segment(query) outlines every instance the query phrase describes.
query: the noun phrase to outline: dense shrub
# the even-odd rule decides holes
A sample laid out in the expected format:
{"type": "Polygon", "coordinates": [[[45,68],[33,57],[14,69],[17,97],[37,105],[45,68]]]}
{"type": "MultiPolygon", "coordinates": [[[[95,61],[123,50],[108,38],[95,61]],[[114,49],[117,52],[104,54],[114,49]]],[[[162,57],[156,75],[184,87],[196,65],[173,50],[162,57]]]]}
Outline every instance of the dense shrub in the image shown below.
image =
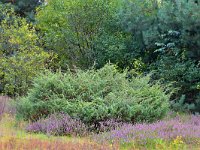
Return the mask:
{"type": "Polygon", "coordinates": [[[34,81],[33,88],[29,91],[28,96],[21,98],[17,103],[17,109],[18,117],[26,119],[36,120],[42,117],[44,117],[55,112],[64,112],[68,114],[72,117],[80,118],[85,123],[94,123],[110,119],[118,119],[124,121],[138,122],[139,121],[153,121],[164,116],[168,109],[169,94],[165,94],[163,87],[158,83],[152,85],[148,83],[150,76],[133,78],[129,81],[126,77],[127,72],[119,73],[113,65],[106,65],[105,67],[99,70],[90,70],[86,71],[76,70],[76,73],[68,72],[64,74],[59,72],[55,73],[48,72],[45,74],[38,76],[34,81]]]}
{"type": "Polygon", "coordinates": [[[48,117],[49,118],[39,120],[39,121],[32,123],[27,126],[26,131],[30,132],[39,133],[44,133],[50,135],[86,135],[87,133],[87,127],[80,121],[76,119],[73,119],[69,116],[65,114],[53,114],[48,117]]]}

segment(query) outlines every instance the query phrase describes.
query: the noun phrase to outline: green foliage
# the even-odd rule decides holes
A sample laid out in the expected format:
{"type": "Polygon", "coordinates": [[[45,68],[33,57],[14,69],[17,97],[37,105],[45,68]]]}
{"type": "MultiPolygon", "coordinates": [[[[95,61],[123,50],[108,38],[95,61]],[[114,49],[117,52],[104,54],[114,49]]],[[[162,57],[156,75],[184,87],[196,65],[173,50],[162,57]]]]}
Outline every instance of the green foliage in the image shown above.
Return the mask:
{"type": "Polygon", "coordinates": [[[158,21],[157,17],[158,9],[158,1],[156,0],[142,0],[144,1],[138,0],[123,0],[123,4],[121,10],[118,14],[119,20],[119,24],[125,32],[131,33],[132,37],[130,38],[132,39],[130,45],[129,43],[129,47],[131,50],[128,55],[132,55],[132,58],[130,57],[129,59],[132,64],[132,59],[136,59],[142,57],[142,58],[147,64],[153,57],[152,51],[155,47],[155,40],[158,36],[159,34],[157,30],[158,30],[158,21]]]}
{"type": "Polygon", "coordinates": [[[181,110],[179,111],[188,110],[197,111],[197,110],[199,106],[199,97],[200,93],[198,89],[198,86],[200,82],[200,71],[199,66],[196,62],[198,61],[190,60],[192,59],[188,57],[188,53],[187,49],[181,49],[179,46],[182,40],[180,39],[181,37],[180,33],[176,31],[170,31],[166,34],[162,35],[162,41],[161,43],[157,43],[155,44],[159,47],[158,48],[155,52],[158,56],[157,60],[152,66],[154,67],[150,69],[152,69],[156,70],[155,75],[155,79],[163,79],[163,82],[168,84],[169,82],[173,83],[174,88],[179,89],[174,94],[171,99],[174,101],[172,106],[176,110],[181,110]]]}
{"type": "Polygon", "coordinates": [[[76,70],[75,74],[70,71],[64,74],[60,73],[61,72],[55,73],[47,72],[46,74],[40,75],[35,79],[33,87],[29,92],[27,97],[24,97],[18,101],[17,107],[18,117],[26,119],[36,120],[49,114],[56,112],[64,112],[87,123],[93,123],[108,119],[119,119],[125,121],[133,121],[131,122],[145,121],[150,122],[163,117],[167,111],[169,106],[168,99],[169,101],[169,94],[166,94],[159,83],[153,84],[154,85],[149,84],[150,76],[133,78],[129,81],[126,77],[127,72],[119,73],[113,65],[108,65],[98,70],[90,70],[86,71],[76,70]]]}
{"type": "MultiPolygon", "coordinates": [[[[15,0],[13,1],[1,0],[0,11],[0,89],[10,94],[16,93],[21,95],[25,94],[34,76],[44,69],[46,64],[52,63],[51,69],[55,71],[59,68],[63,71],[69,69],[76,70],[76,68],[87,69],[93,66],[99,69],[109,62],[116,64],[118,70],[123,71],[126,67],[129,71],[128,76],[129,80],[133,76],[139,76],[153,70],[155,73],[151,81],[158,80],[162,80],[164,84],[172,84],[176,91],[171,97],[173,107],[177,110],[181,110],[185,109],[200,112],[200,93],[199,89],[200,81],[200,73],[199,69],[200,55],[200,8],[197,0],[122,0],[48,0],[48,3],[43,5],[37,0],[15,0]],[[19,16],[35,19],[36,29],[24,19],[20,18],[19,16]],[[53,51],[55,55],[50,57],[43,49],[47,51],[53,51]],[[36,17],[34,17],[36,6],[42,6],[37,9],[36,17]],[[4,3],[10,2],[9,6],[4,3]],[[19,15],[16,17],[15,11],[19,15]]],[[[91,113],[96,106],[96,103],[86,105],[81,103],[81,105],[91,113]]],[[[100,105],[104,108],[104,102],[100,105]]],[[[108,112],[101,111],[103,114],[108,112]]]]}
{"type": "Polygon", "coordinates": [[[137,0],[124,0],[122,11],[120,11],[119,16],[121,19],[120,23],[122,27],[125,30],[132,33],[132,40],[134,53],[136,58],[141,57],[141,59],[146,65],[147,71],[155,70],[155,79],[162,79],[166,84],[173,83],[173,87],[178,90],[172,95],[171,99],[176,101],[177,105],[182,104],[181,108],[187,108],[183,105],[192,106],[196,107],[186,107],[191,110],[197,110],[199,101],[199,92],[196,88],[200,81],[200,73],[198,63],[200,56],[200,25],[200,9],[199,4],[194,1],[179,0],[173,1],[168,0],[168,1],[147,0],[143,1],[137,0]],[[184,101],[180,100],[183,96],[185,97],[184,101]]]}
{"type": "MultiPolygon", "coordinates": [[[[186,57],[189,58],[196,60],[200,60],[200,39],[200,9],[199,4],[195,3],[195,1],[192,1],[178,0],[174,2],[167,1],[169,2],[163,2],[161,7],[158,13],[159,19],[162,23],[159,28],[163,31],[162,34],[167,32],[165,31],[175,31],[179,32],[179,41],[176,41],[176,45],[180,50],[185,51],[186,57]]],[[[172,39],[168,39],[169,42],[172,39]]]]}
{"type": "MultiPolygon", "coordinates": [[[[5,18],[7,14],[12,7],[11,5],[7,4],[8,5],[2,4],[0,1],[0,22],[3,18],[4,20],[4,16],[5,18]]],[[[13,11],[9,12],[12,13],[13,13],[13,11]]]]}
{"type": "Polygon", "coordinates": [[[61,61],[62,68],[67,68],[67,64],[71,68],[77,66],[85,69],[92,66],[96,62],[97,67],[101,67],[110,60],[112,63],[123,62],[123,56],[126,52],[126,39],[127,35],[121,32],[114,22],[116,22],[116,12],[119,7],[119,1],[113,0],[100,0],[96,1],[92,0],[88,0],[84,1],[80,0],[70,0],[66,1],[58,0],[49,0],[47,6],[41,7],[38,11],[37,16],[38,28],[43,32],[44,36],[45,46],[49,49],[53,49],[58,55],[61,61]]]}
{"type": "MultiPolygon", "coordinates": [[[[16,13],[23,17],[27,17],[30,21],[34,21],[34,17],[36,9],[36,7],[37,7],[42,4],[43,1],[44,3],[44,0],[0,0],[0,2],[2,2],[4,4],[10,3],[14,6],[15,10],[16,13]]],[[[4,6],[6,6],[5,4],[4,6]]]]}
{"type": "Polygon", "coordinates": [[[155,78],[158,79],[163,79],[163,82],[166,83],[173,83],[174,88],[178,89],[178,90],[172,98],[176,100],[177,100],[184,95],[185,95],[185,102],[188,103],[197,103],[194,101],[198,100],[199,91],[197,88],[198,85],[200,81],[200,70],[198,66],[196,66],[194,62],[190,60],[181,61],[176,58],[178,57],[162,57],[155,65],[157,70],[155,74],[155,78]]]}
{"type": "Polygon", "coordinates": [[[46,60],[49,56],[49,54],[45,52],[40,48],[39,43],[39,39],[33,26],[27,23],[26,20],[16,16],[13,9],[9,9],[4,15],[3,19],[0,23],[0,82],[1,86],[3,85],[4,92],[11,95],[21,95],[25,94],[29,87],[34,76],[43,69],[45,68],[45,64],[46,60]]]}
{"type": "Polygon", "coordinates": [[[178,112],[186,112],[187,111],[188,112],[192,110],[195,110],[195,106],[194,103],[188,104],[190,103],[185,103],[186,98],[185,95],[182,95],[179,100],[173,101],[172,102],[172,106],[173,110],[177,111],[178,112]]]}
{"type": "MultiPolygon", "coordinates": [[[[127,31],[132,33],[133,39],[132,37],[132,41],[134,48],[134,52],[136,56],[140,55],[144,57],[145,62],[150,62],[155,61],[156,55],[155,57],[154,51],[156,47],[155,43],[159,41],[162,38],[163,34],[167,34],[170,31],[175,31],[179,32],[180,36],[179,42],[177,44],[178,48],[186,51],[188,58],[199,60],[200,56],[200,41],[199,43],[200,35],[200,28],[199,24],[200,16],[200,9],[199,5],[193,1],[180,0],[172,1],[164,1],[164,0],[160,2],[156,0],[146,0],[142,1],[138,0],[124,0],[122,10],[119,14],[120,19],[120,23],[123,29],[127,31]]],[[[169,43],[172,40],[169,38],[167,42],[169,43]]]]}

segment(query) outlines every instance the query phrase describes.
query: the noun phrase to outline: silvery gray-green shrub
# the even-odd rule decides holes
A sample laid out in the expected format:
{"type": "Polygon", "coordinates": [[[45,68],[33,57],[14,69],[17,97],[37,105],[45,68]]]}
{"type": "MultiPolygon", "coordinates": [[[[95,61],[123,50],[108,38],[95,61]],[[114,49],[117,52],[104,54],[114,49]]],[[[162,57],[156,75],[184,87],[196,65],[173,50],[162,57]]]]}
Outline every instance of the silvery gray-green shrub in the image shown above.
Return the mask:
{"type": "Polygon", "coordinates": [[[33,88],[29,92],[27,96],[20,99],[17,104],[17,116],[26,120],[30,120],[35,121],[42,117],[46,117],[50,114],[61,112],[67,113],[71,117],[80,119],[83,123],[93,124],[97,122],[112,119],[116,119],[128,122],[140,122],[144,121],[149,122],[159,119],[165,115],[169,107],[169,96],[171,95],[166,93],[164,88],[158,83],[152,84],[149,83],[150,77],[149,75],[142,77],[134,77],[131,79],[127,79],[127,70],[121,73],[112,65],[106,65],[102,69],[96,70],[91,69],[87,71],[76,70],[76,74],[69,71],[65,73],[58,72],[54,73],[48,71],[34,79],[33,88]]]}

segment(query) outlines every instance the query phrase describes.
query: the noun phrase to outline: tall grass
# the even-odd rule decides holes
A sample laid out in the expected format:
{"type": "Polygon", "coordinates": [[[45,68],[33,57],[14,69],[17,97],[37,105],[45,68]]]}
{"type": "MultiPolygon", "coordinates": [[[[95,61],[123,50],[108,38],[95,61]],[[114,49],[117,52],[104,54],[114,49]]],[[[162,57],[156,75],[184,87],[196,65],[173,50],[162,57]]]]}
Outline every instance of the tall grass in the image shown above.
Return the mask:
{"type": "Polygon", "coordinates": [[[6,102],[8,99],[8,97],[4,96],[0,96],[0,122],[1,120],[5,110],[6,102]]]}

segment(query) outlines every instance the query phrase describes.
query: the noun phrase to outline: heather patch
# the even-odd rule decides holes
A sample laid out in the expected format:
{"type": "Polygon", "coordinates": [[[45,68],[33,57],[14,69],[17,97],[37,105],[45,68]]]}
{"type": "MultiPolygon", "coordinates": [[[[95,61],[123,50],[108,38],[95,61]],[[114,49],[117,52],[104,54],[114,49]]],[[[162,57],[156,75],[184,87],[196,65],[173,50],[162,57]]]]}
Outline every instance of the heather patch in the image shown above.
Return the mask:
{"type": "MultiPolygon", "coordinates": [[[[0,134],[1,132],[0,141],[0,150],[21,149],[33,149],[33,147],[36,149],[46,150],[47,149],[56,149],[61,150],[68,149],[87,150],[100,149],[105,150],[109,149],[116,150],[131,150],[135,149],[140,150],[144,149],[157,150],[181,150],[194,149],[200,147],[200,142],[199,138],[193,140],[193,143],[188,143],[186,144],[185,140],[182,136],[178,136],[170,141],[163,139],[150,139],[145,142],[140,142],[133,140],[129,143],[123,143],[116,140],[111,143],[103,137],[103,143],[99,143],[102,137],[97,140],[97,135],[91,139],[88,138],[92,136],[79,137],[61,136],[56,136],[41,134],[36,133],[36,134],[24,132],[23,128],[25,124],[21,122],[17,123],[13,117],[9,115],[5,115],[0,123],[0,134]]],[[[103,129],[109,129],[104,127],[110,127],[119,123],[118,121],[116,124],[116,120],[110,120],[105,122],[101,123],[103,129]]],[[[185,117],[183,118],[178,118],[182,120],[180,121],[186,122],[191,117],[185,117]]],[[[120,130],[118,126],[115,130],[120,130]]],[[[128,124],[123,124],[124,126],[128,124]]],[[[99,136],[101,135],[103,134],[99,134],[99,136]]]]}
{"type": "Polygon", "coordinates": [[[200,138],[200,116],[198,116],[192,115],[192,116],[185,118],[179,117],[179,116],[169,120],[166,120],[158,121],[154,123],[150,124],[145,123],[132,125],[133,124],[125,124],[119,129],[113,130],[107,133],[101,134],[94,137],[99,141],[118,141],[124,143],[129,143],[135,141],[135,142],[144,143],[148,143],[148,141],[160,139],[162,140],[169,141],[176,139],[177,137],[181,137],[183,141],[189,144],[190,144],[195,140],[199,138],[200,138]]]}
{"type": "Polygon", "coordinates": [[[48,117],[49,118],[39,120],[39,121],[32,123],[31,123],[26,127],[26,131],[30,132],[39,133],[44,133],[50,135],[86,135],[88,130],[85,124],[80,121],[81,120],[76,119],[72,119],[69,115],[63,114],[53,114],[48,117]]]}
{"type": "Polygon", "coordinates": [[[95,124],[88,125],[83,123],[83,122],[78,119],[74,119],[68,115],[63,113],[59,113],[61,114],[53,114],[48,117],[45,119],[41,119],[35,122],[30,123],[26,126],[26,130],[27,132],[38,133],[43,133],[49,135],[57,135],[55,136],[65,135],[84,136],[89,134],[105,132],[117,129],[123,126],[124,123],[118,120],[112,119],[98,122],[95,124]]]}

